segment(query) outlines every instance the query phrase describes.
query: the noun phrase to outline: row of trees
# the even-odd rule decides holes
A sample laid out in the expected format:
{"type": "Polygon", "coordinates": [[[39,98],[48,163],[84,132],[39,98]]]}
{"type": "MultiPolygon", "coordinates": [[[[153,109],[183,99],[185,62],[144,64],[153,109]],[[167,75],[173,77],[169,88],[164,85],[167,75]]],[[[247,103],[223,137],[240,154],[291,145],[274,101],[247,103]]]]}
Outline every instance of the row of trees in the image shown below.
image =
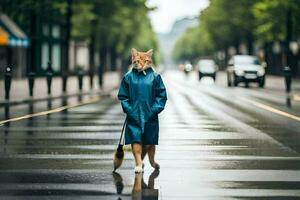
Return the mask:
{"type": "Polygon", "coordinates": [[[173,51],[174,58],[177,60],[192,60],[202,56],[207,56],[217,52],[223,52],[223,57],[228,57],[229,49],[234,47],[236,53],[240,53],[242,43],[246,53],[253,54],[258,47],[264,48],[266,44],[276,41],[281,42],[289,42],[293,40],[299,40],[300,36],[300,5],[298,0],[233,0],[229,1],[225,0],[210,0],[210,5],[199,14],[199,26],[188,29],[178,40],[173,51]]]}
{"type": "Polygon", "coordinates": [[[149,20],[147,14],[152,8],[147,7],[144,0],[110,1],[112,0],[55,0],[57,1],[47,0],[40,1],[32,0],[1,0],[0,7],[0,11],[11,17],[16,23],[20,25],[29,37],[34,40],[32,20],[33,15],[40,19],[47,18],[51,21],[65,23],[66,27],[65,35],[67,40],[82,41],[89,41],[90,61],[91,67],[94,65],[95,55],[99,55],[101,64],[105,66],[108,61],[112,65],[116,65],[115,61],[119,60],[123,62],[125,67],[130,62],[129,57],[131,46],[141,50],[146,50],[152,48],[156,49],[155,59],[158,60],[158,46],[155,34],[153,31],[149,20]]]}

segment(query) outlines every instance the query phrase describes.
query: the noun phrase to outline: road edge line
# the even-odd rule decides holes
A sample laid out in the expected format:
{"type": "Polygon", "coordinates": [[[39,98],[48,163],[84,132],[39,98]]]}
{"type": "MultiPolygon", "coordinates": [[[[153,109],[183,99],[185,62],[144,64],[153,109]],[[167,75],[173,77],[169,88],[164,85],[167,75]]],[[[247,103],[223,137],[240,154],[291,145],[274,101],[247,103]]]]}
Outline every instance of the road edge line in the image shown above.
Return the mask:
{"type": "Polygon", "coordinates": [[[268,105],[254,101],[248,99],[242,98],[243,100],[247,101],[252,104],[258,107],[263,109],[274,113],[291,119],[295,120],[300,122],[300,117],[289,113],[278,109],[268,105]]]}
{"type": "Polygon", "coordinates": [[[80,106],[97,102],[97,101],[101,100],[101,97],[95,97],[83,102],[75,104],[72,104],[64,106],[49,110],[26,115],[18,117],[12,118],[5,120],[0,121],[0,126],[2,126],[7,123],[17,121],[34,117],[46,115],[63,111],[64,110],[80,106]]]}

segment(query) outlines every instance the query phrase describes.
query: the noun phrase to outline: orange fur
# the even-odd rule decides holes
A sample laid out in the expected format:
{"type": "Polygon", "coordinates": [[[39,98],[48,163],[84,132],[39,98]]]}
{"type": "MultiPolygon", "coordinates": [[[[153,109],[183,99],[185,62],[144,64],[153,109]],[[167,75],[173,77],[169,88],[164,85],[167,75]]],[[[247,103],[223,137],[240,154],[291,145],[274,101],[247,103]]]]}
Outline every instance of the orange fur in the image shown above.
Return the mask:
{"type": "Polygon", "coordinates": [[[142,71],[152,66],[152,58],[151,58],[153,54],[153,50],[151,49],[146,52],[140,52],[138,51],[134,48],[133,47],[131,51],[132,57],[132,63],[135,64],[135,68],[140,71],[142,71]]]}

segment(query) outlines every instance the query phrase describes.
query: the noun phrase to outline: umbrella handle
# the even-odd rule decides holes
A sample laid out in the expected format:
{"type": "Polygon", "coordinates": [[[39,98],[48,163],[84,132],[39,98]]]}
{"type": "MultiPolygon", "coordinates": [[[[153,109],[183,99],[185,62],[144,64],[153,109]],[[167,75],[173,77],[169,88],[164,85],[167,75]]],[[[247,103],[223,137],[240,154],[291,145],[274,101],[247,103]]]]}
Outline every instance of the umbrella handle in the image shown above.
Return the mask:
{"type": "Polygon", "coordinates": [[[125,127],[127,123],[127,118],[126,118],[123,124],[122,130],[121,131],[121,135],[119,141],[119,145],[124,145],[124,137],[125,127]]]}

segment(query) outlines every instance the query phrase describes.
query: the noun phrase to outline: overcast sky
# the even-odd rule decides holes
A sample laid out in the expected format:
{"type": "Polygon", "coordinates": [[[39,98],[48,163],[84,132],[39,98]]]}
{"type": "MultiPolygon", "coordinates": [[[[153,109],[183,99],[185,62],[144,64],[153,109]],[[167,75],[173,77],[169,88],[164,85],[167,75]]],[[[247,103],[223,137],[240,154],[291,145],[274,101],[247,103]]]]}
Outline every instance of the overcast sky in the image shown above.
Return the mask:
{"type": "Polygon", "coordinates": [[[155,31],[161,33],[165,33],[169,31],[176,20],[185,17],[197,16],[201,10],[202,10],[207,7],[209,3],[208,0],[148,0],[147,5],[152,6],[157,6],[157,9],[149,14],[151,21],[152,24],[155,31]]]}

